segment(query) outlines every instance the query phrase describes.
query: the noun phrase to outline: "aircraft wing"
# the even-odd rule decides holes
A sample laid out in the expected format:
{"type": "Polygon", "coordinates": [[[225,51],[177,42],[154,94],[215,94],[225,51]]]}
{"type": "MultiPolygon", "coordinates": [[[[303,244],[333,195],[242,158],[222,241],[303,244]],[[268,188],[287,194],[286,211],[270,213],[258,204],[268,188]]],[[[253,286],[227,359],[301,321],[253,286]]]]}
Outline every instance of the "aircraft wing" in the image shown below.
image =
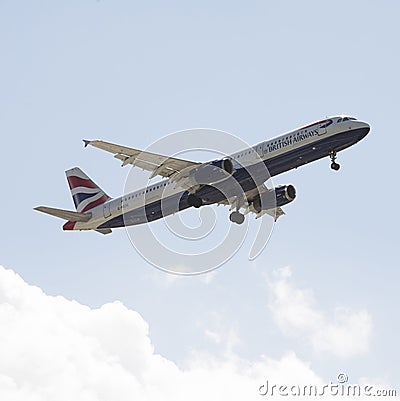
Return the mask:
{"type": "Polygon", "coordinates": [[[159,175],[167,178],[171,178],[186,169],[194,168],[202,164],[195,162],[144,151],[123,146],[99,140],[84,140],[85,147],[89,145],[109,152],[114,154],[114,157],[122,161],[122,166],[130,164],[152,172],[151,178],[159,175]]]}

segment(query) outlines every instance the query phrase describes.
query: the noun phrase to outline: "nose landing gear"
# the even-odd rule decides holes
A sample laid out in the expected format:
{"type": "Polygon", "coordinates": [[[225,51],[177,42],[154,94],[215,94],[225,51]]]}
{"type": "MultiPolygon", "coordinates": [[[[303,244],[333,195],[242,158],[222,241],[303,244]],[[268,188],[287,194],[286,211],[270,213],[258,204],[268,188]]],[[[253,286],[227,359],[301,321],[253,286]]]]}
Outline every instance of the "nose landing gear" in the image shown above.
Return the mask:
{"type": "Polygon", "coordinates": [[[336,151],[332,151],[330,152],[331,164],[331,169],[338,171],[340,168],[340,164],[336,163],[337,154],[336,151]]]}

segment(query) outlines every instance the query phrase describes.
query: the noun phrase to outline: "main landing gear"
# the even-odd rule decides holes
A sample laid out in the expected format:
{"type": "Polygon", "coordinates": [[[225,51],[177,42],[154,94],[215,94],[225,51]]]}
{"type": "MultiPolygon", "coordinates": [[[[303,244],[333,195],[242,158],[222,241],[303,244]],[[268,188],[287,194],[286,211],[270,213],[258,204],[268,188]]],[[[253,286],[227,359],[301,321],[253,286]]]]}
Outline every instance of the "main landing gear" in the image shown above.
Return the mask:
{"type": "Polygon", "coordinates": [[[231,213],[229,217],[230,221],[240,225],[241,224],[244,222],[245,218],[245,216],[241,213],[239,211],[235,211],[231,213]]]}
{"type": "Polygon", "coordinates": [[[340,164],[336,163],[337,154],[336,151],[332,151],[330,152],[331,164],[331,168],[336,171],[338,171],[340,168],[340,164]]]}
{"type": "Polygon", "coordinates": [[[198,208],[202,206],[203,202],[201,198],[193,194],[189,194],[187,200],[189,206],[194,206],[192,207],[198,208]]]}

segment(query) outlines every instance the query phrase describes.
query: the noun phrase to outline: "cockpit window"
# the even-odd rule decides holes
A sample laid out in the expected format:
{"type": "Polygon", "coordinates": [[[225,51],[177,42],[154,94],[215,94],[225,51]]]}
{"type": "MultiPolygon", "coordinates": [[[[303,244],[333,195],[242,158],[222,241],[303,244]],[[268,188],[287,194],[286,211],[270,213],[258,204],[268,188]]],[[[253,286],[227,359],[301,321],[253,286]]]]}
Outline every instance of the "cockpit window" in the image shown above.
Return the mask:
{"type": "Polygon", "coordinates": [[[352,120],[357,120],[357,119],[353,117],[350,117],[347,119],[352,120]]]}
{"type": "Polygon", "coordinates": [[[340,117],[337,121],[337,123],[343,122],[342,121],[342,119],[340,117]]]}
{"type": "Polygon", "coordinates": [[[344,117],[343,120],[344,121],[348,121],[350,119],[348,117],[344,117]]]}

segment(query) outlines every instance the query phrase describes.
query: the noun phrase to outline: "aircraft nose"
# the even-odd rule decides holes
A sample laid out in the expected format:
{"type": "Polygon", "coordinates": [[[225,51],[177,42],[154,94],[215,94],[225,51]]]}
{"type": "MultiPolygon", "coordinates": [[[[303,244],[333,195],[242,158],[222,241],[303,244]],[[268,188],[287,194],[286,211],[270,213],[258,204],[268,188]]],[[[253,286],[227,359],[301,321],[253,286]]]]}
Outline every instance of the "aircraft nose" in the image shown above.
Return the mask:
{"type": "Polygon", "coordinates": [[[368,128],[366,129],[370,130],[370,125],[368,123],[361,121],[360,123],[363,129],[364,128],[368,128]]]}
{"type": "Polygon", "coordinates": [[[357,125],[357,127],[361,134],[360,137],[360,139],[364,138],[369,133],[371,128],[369,124],[365,122],[361,121],[359,121],[357,125]]]}
{"type": "Polygon", "coordinates": [[[365,129],[366,131],[367,134],[369,132],[371,127],[370,126],[369,124],[365,122],[361,122],[361,128],[365,129]]]}

